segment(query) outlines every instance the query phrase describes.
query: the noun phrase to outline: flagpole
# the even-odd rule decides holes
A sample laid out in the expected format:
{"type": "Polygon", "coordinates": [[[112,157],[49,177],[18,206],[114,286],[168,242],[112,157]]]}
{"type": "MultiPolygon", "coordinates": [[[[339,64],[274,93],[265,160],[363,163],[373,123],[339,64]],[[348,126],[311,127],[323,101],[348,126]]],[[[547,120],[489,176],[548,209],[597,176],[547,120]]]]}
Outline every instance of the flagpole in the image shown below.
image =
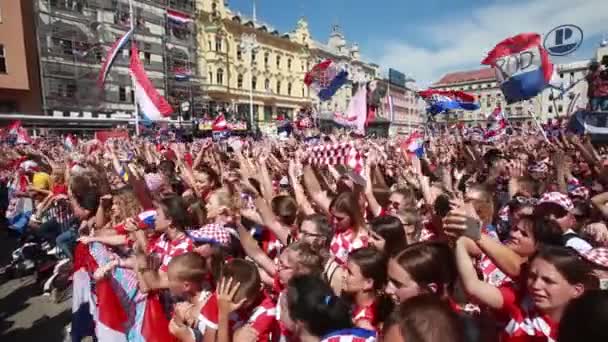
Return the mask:
{"type": "MultiPolygon", "coordinates": [[[[139,109],[137,101],[137,96],[133,96],[134,104],[135,127],[136,136],[139,136],[140,132],[139,121],[139,109]]],[[[133,32],[132,38],[132,45],[134,42],[134,24],[133,5],[133,1],[129,0],[130,20],[130,28],[133,32]]],[[[133,78],[132,79],[132,91],[135,92],[135,82],[133,78]]],[[[139,58],[139,56],[136,57],[139,58]]]]}

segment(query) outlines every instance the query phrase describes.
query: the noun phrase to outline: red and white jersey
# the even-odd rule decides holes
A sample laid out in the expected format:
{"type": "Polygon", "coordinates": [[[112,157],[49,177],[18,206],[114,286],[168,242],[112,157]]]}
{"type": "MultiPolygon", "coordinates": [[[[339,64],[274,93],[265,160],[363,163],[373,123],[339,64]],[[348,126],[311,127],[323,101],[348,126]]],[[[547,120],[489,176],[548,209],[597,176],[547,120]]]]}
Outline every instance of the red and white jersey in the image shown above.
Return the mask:
{"type": "Polygon", "coordinates": [[[503,299],[503,306],[499,311],[499,313],[508,317],[509,321],[502,333],[501,342],[557,342],[558,324],[549,317],[535,310],[533,303],[529,298],[521,297],[513,286],[505,286],[500,288],[503,299]]]}
{"type": "Polygon", "coordinates": [[[513,281],[510,277],[500,270],[494,262],[484,253],[476,264],[478,270],[482,274],[484,282],[485,282],[496,287],[501,287],[508,284],[512,283],[513,281]]]}
{"type": "Polygon", "coordinates": [[[356,237],[354,230],[350,228],[341,232],[337,232],[332,239],[330,245],[330,252],[337,262],[343,265],[347,263],[348,256],[352,251],[366,247],[369,245],[369,237],[361,232],[356,237]]]}
{"type": "Polygon", "coordinates": [[[278,262],[278,258],[282,251],[284,247],[283,243],[279,240],[277,236],[268,228],[267,229],[265,226],[260,238],[261,242],[261,248],[268,256],[272,260],[276,263],[278,262]]]}
{"type": "MultiPolygon", "coordinates": [[[[229,317],[230,331],[232,333],[244,325],[249,325],[257,332],[259,341],[268,341],[271,335],[278,337],[278,323],[276,317],[276,303],[271,299],[264,295],[258,303],[252,308],[241,309],[231,313],[229,317]]],[[[206,329],[218,330],[219,312],[216,294],[212,294],[205,304],[201,309],[199,317],[199,322],[204,325],[206,329]]]]}
{"type": "Polygon", "coordinates": [[[157,255],[160,259],[161,262],[160,271],[167,272],[168,265],[172,258],[186,253],[192,251],[194,247],[192,240],[185,234],[174,240],[169,240],[165,232],[158,239],[154,244],[150,246],[150,252],[157,255]]]}
{"type": "Polygon", "coordinates": [[[376,318],[376,306],[375,302],[370,305],[366,306],[355,306],[353,313],[353,323],[357,326],[360,322],[364,321],[368,322],[376,328],[377,323],[376,318]]]}
{"type": "Polygon", "coordinates": [[[353,328],[351,329],[345,329],[336,331],[325,336],[321,340],[321,342],[376,342],[377,338],[376,333],[372,331],[358,328],[353,328]]]}

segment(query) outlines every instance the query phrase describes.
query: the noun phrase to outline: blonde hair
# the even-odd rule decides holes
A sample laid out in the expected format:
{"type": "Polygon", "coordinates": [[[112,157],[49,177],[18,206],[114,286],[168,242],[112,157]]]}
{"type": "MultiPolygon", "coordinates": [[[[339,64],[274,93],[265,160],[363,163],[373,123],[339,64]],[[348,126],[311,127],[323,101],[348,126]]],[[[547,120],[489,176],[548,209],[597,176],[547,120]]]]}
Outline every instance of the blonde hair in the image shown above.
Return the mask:
{"type": "Polygon", "coordinates": [[[112,197],[113,204],[117,205],[118,211],[118,215],[117,220],[120,221],[133,217],[139,214],[142,210],[140,203],[134,192],[130,190],[120,192],[112,197]]]}

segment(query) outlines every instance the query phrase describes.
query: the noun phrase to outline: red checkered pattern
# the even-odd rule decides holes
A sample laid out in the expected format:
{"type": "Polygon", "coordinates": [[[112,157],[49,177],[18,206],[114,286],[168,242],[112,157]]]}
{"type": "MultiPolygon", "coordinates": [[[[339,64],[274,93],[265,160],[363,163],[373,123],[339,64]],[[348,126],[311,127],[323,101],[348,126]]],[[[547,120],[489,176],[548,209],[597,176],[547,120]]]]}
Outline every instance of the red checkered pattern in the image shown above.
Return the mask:
{"type": "Polygon", "coordinates": [[[583,186],[578,186],[569,192],[569,195],[573,198],[578,198],[586,200],[588,200],[590,196],[590,191],[587,187],[583,186]]]}
{"type": "Polygon", "coordinates": [[[535,310],[534,305],[529,298],[522,298],[518,295],[518,291],[512,286],[506,286],[499,288],[503,298],[503,307],[498,311],[506,316],[510,318],[510,320],[502,332],[501,341],[506,342],[538,341],[549,342],[553,342],[557,341],[557,323],[552,321],[549,317],[535,310]]]}
{"type": "Polygon", "coordinates": [[[337,232],[332,239],[330,245],[330,252],[334,257],[336,261],[342,265],[346,264],[349,255],[352,251],[366,247],[369,243],[369,239],[368,236],[360,236],[355,238],[355,232],[351,229],[341,232],[337,232]]]}
{"type": "Polygon", "coordinates": [[[573,210],[574,206],[570,198],[566,195],[562,193],[558,192],[550,192],[542,195],[541,199],[538,205],[541,205],[547,203],[557,204],[566,210],[569,211],[573,210]]]}
{"type": "Polygon", "coordinates": [[[314,165],[344,165],[349,167],[359,174],[363,171],[364,163],[364,155],[358,151],[356,147],[349,143],[341,143],[337,144],[329,144],[313,146],[308,149],[309,155],[309,162],[314,165]]]}
{"type": "Polygon", "coordinates": [[[601,267],[608,268],[608,248],[604,247],[598,247],[582,253],[581,254],[584,258],[592,263],[601,267]]]}
{"type": "Polygon", "coordinates": [[[193,243],[191,239],[185,234],[178,238],[174,240],[169,240],[164,232],[158,239],[155,244],[151,246],[151,252],[157,255],[160,259],[161,263],[160,270],[166,272],[168,268],[169,263],[173,257],[178,256],[184,254],[193,250],[193,243]]]}
{"type": "Polygon", "coordinates": [[[214,243],[221,245],[225,247],[230,247],[231,238],[230,233],[226,230],[224,226],[219,224],[208,224],[197,230],[188,231],[188,235],[196,242],[201,242],[199,241],[214,243]]]}
{"type": "Polygon", "coordinates": [[[549,171],[548,167],[545,163],[541,162],[537,163],[536,163],[529,166],[528,169],[529,172],[540,173],[544,174],[548,172],[549,171]]]}

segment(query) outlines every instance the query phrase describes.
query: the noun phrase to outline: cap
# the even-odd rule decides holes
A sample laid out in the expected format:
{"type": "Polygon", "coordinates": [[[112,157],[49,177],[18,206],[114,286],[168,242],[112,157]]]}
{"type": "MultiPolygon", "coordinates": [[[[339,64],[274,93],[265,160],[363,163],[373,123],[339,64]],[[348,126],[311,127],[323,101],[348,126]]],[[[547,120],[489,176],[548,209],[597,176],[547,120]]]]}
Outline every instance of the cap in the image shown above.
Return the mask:
{"type": "Polygon", "coordinates": [[[192,230],[188,231],[188,234],[192,240],[196,243],[201,244],[209,243],[210,244],[218,244],[225,247],[229,247],[231,240],[230,234],[223,225],[215,224],[208,224],[197,230],[192,230]]]}
{"type": "Polygon", "coordinates": [[[597,247],[599,248],[594,248],[585,252],[580,253],[583,258],[592,263],[596,265],[604,268],[608,268],[608,248],[602,247],[597,247]]]}
{"type": "Polygon", "coordinates": [[[569,212],[573,210],[574,206],[572,200],[566,195],[562,193],[558,192],[550,192],[542,195],[542,196],[537,206],[537,208],[548,204],[552,204],[557,205],[569,212]]]}

